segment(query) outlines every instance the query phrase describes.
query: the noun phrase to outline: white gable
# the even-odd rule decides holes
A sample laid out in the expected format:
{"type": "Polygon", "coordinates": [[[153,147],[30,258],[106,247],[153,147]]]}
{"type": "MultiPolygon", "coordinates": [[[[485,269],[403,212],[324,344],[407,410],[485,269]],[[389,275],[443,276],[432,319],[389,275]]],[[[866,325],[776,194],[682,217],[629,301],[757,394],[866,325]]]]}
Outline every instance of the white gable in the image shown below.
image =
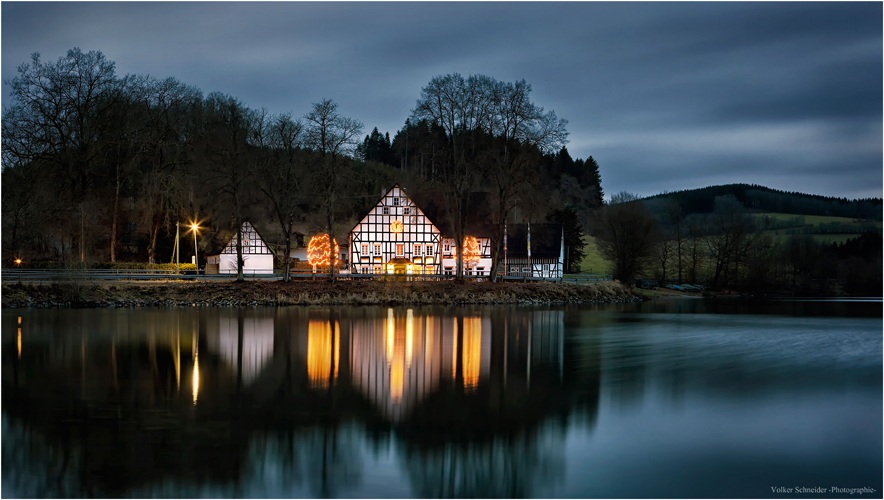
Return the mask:
{"type": "MultiPolygon", "coordinates": [[[[241,230],[243,239],[242,248],[243,255],[273,255],[252,225],[248,222],[244,222],[241,230]]],[[[236,254],[237,235],[235,233],[221,254],[236,254]]]]}

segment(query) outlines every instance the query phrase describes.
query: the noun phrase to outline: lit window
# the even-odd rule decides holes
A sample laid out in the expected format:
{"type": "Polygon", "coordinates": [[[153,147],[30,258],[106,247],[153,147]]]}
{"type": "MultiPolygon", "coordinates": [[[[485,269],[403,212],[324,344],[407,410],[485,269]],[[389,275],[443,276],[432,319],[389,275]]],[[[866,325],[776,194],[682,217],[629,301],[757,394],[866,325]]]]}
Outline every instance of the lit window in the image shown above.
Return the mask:
{"type": "Polygon", "coordinates": [[[374,268],[374,274],[381,274],[381,267],[383,267],[379,265],[375,265],[374,268]]]}
{"type": "Polygon", "coordinates": [[[362,247],[361,253],[364,255],[368,255],[369,251],[369,245],[367,244],[362,244],[361,249],[362,247]]]}
{"type": "Polygon", "coordinates": [[[415,244],[414,247],[414,252],[413,252],[415,256],[420,256],[421,254],[421,244],[415,244]]]}
{"type": "Polygon", "coordinates": [[[396,244],[396,255],[401,256],[403,255],[404,247],[404,245],[402,244],[396,244]]]}
{"type": "Polygon", "coordinates": [[[374,247],[374,254],[376,255],[380,255],[381,253],[381,244],[375,244],[374,247]]]}

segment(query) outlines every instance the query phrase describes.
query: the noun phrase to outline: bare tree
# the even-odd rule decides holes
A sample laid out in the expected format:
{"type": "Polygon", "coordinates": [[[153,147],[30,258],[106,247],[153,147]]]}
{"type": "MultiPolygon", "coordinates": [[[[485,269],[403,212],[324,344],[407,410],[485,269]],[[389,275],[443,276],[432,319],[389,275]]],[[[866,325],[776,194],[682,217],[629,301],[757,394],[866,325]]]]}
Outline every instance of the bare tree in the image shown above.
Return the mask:
{"type": "Polygon", "coordinates": [[[510,213],[516,206],[521,197],[530,196],[530,190],[540,177],[539,167],[542,154],[557,150],[567,141],[566,120],[558,119],[553,111],[545,113],[543,109],[530,101],[531,86],[524,80],[513,83],[491,81],[490,90],[492,94],[491,125],[490,133],[494,138],[494,144],[487,156],[490,160],[486,166],[486,178],[491,188],[496,202],[493,211],[497,228],[491,273],[491,280],[496,282],[502,252],[505,224],[510,213]]]}
{"type": "Polygon", "coordinates": [[[615,265],[614,277],[622,282],[628,282],[642,272],[653,253],[657,231],[656,222],[653,216],[636,196],[625,192],[613,196],[611,202],[603,207],[596,213],[594,225],[597,243],[600,253],[615,265]]]}
{"type": "Polygon", "coordinates": [[[247,184],[252,178],[260,158],[258,149],[263,146],[266,113],[251,110],[235,98],[217,93],[211,93],[205,103],[207,115],[205,134],[206,142],[206,150],[210,163],[210,169],[214,175],[217,188],[232,205],[234,223],[236,227],[237,281],[243,281],[242,227],[243,223],[242,209],[247,184]]]}
{"type": "Polygon", "coordinates": [[[470,194],[479,177],[479,141],[492,130],[493,79],[482,75],[471,76],[465,80],[459,73],[434,77],[421,91],[421,96],[412,112],[412,120],[418,121],[425,119],[441,128],[449,141],[437,149],[441,173],[441,180],[452,225],[457,253],[456,280],[463,280],[463,245],[467,208],[470,194]]]}
{"type": "Polygon", "coordinates": [[[268,128],[268,143],[272,151],[270,160],[266,162],[258,178],[258,186],[271,203],[275,215],[284,235],[285,247],[283,256],[284,268],[284,282],[290,282],[290,265],[291,241],[296,214],[299,208],[299,203],[302,199],[300,193],[303,188],[306,175],[305,160],[307,152],[301,149],[303,138],[303,123],[299,120],[293,119],[291,113],[284,113],[271,118],[268,128]]]}
{"type": "Polygon", "coordinates": [[[337,110],[338,105],[329,98],[313,104],[313,109],[305,116],[306,126],[306,143],[319,154],[320,163],[317,170],[321,173],[320,185],[324,185],[327,226],[331,256],[329,281],[335,281],[335,270],[337,257],[333,250],[335,238],[334,231],[335,215],[334,217],[338,169],[343,166],[343,162],[351,159],[359,143],[358,138],[362,132],[363,124],[357,120],[340,115],[337,110]]]}
{"type": "Polygon", "coordinates": [[[116,78],[115,64],[98,51],[83,52],[76,47],[54,63],[42,63],[38,53],[32,54],[31,64],[23,64],[18,67],[18,75],[12,81],[12,96],[13,104],[8,117],[4,116],[3,139],[4,154],[15,155],[26,161],[40,161],[55,167],[54,176],[58,181],[58,197],[67,201],[71,211],[80,211],[80,260],[85,261],[85,202],[92,192],[100,160],[107,145],[105,139],[110,122],[107,118],[112,109],[118,105],[128,81],[128,77],[116,78]]]}

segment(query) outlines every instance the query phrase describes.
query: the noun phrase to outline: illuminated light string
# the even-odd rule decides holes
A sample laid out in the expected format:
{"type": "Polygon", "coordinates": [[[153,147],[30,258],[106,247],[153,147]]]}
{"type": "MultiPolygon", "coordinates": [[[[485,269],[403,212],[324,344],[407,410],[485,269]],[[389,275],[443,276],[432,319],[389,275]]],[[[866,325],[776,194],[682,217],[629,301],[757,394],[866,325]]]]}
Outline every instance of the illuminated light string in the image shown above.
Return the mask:
{"type": "MultiPolygon", "coordinates": [[[[330,264],[331,255],[328,234],[320,234],[311,238],[311,239],[308,245],[308,261],[313,266],[326,266],[330,264]]],[[[336,256],[339,252],[339,246],[335,240],[334,245],[334,250],[336,256]]]]}
{"type": "Polygon", "coordinates": [[[480,256],[480,250],[478,242],[475,237],[468,236],[464,239],[463,248],[463,259],[468,265],[478,263],[480,256]]]}

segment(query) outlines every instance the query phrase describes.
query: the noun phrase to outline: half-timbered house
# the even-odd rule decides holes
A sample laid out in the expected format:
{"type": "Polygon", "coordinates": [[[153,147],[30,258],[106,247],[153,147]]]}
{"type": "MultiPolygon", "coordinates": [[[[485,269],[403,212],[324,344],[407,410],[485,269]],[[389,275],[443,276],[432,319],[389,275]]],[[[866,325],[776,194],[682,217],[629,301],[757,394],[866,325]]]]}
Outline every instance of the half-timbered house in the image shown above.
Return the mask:
{"type": "Polygon", "coordinates": [[[509,276],[524,277],[561,278],[564,267],[564,249],[563,226],[559,224],[507,224],[504,253],[501,257],[500,272],[509,276]]]}
{"type": "Polygon", "coordinates": [[[349,235],[350,268],[352,273],[365,274],[382,274],[400,272],[411,274],[441,274],[442,268],[440,244],[442,240],[441,232],[421,209],[417,207],[398,184],[384,195],[369,212],[353,229],[349,235]],[[403,264],[403,259],[407,260],[411,264],[403,264]]]}
{"type": "MultiPolygon", "coordinates": [[[[273,274],[274,255],[255,228],[248,221],[243,223],[241,230],[243,240],[242,244],[243,270],[245,274],[273,274]]],[[[211,255],[207,257],[207,274],[237,274],[237,237],[235,233],[228,243],[218,255],[211,255]]]]}

